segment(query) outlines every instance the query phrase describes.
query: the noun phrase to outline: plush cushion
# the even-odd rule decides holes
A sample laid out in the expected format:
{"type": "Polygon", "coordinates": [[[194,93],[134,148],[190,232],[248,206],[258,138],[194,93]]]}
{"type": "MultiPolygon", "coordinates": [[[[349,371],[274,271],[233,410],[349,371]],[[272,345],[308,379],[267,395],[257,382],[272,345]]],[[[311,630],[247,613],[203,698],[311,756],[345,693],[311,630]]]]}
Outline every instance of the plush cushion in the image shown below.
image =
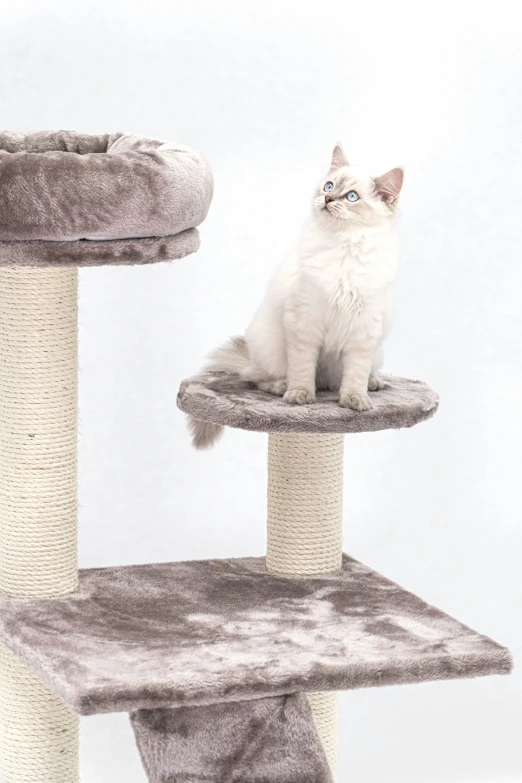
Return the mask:
{"type": "Polygon", "coordinates": [[[78,713],[88,714],[236,701],[295,692],[337,690],[510,672],[511,660],[508,650],[467,627],[346,555],[340,572],[326,576],[289,578],[266,572],[264,558],[252,558],[141,565],[81,571],[78,593],[54,599],[0,598],[0,640],[6,644],[78,713]]]}
{"type": "Polygon", "coordinates": [[[426,384],[420,381],[392,376],[383,376],[386,385],[383,390],[369,393],[374,408],[365,412],[358,412],[338,406],[338,392],[318,392],[316,403],[308,405],[287,405],[282,398],[261,391],[252,384],[241,380],[238,375],[222,372],[205,372],[185,380],[181,384],[177,400],[178,407],[183,411],[200,420],[247,430],[268,432],[319,433],[338,433],[363,432],[397,428],[411,427],[433,416],[438,407],[438,395],[426,384]]]}
{"type": "Polygon", "coordinates": [[[150,783],[206,783],[222,781],[228,783],[332,783],[332,777],[307,699],[303,693],[286,696],[167,710],[141,710],[130,716],[141,757],[150,783]]]}
{"type": "Polygon", "coordinates": [[[114,239],[171,235],[200,224],[206,216],[212,196],[212,177],[209,167],[199,154],[182,145],[122,133],[100,136],[89,136],[66,131],[31,134],[0,134],[0,241],[43,240],[114,239]]]}

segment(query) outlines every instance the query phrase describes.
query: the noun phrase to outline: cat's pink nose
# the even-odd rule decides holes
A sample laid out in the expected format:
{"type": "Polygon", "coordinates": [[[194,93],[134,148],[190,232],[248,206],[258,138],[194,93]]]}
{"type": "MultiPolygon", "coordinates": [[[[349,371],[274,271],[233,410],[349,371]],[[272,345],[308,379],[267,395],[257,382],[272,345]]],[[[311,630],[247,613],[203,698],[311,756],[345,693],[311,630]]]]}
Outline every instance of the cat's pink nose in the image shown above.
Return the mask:
{"type": "Polygon", "coordinates": [[[334,199],[330,196],[326,195],[325,198],[325,203],[327,204],[333,200],[334,199]]]}

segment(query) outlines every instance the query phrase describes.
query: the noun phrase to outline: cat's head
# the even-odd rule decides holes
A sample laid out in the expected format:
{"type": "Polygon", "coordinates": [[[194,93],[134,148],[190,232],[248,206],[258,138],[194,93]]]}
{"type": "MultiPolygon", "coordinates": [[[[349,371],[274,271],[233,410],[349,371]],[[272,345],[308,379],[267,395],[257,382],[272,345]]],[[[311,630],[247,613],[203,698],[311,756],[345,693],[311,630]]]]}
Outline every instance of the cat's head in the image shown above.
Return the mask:
{"type": "Polygon", "coordinates": [[[312,202],[314,211],[319,219],[340,228],[354,226],[369,226],[378,224],[385,217],[393,214],[403,182],[403,169],[395,168],[378,177],[373,177],[355,167],[350,166],[341,145],[337,144],[334,149],[330,168],[325,178],[317,185],[312,202]]]}

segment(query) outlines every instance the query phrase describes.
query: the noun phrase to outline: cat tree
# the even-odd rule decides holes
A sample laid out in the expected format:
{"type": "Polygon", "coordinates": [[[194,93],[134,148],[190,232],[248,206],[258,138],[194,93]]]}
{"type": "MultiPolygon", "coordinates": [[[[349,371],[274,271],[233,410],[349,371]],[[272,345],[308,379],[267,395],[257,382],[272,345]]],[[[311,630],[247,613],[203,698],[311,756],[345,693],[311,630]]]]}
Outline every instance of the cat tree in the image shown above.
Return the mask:
{"type": "Polygon", "coordinates": [[[335,690],[509,672],[512,663],[507,649],[465,627],[341,552],[343,433],[413,426],[436,412],[437,396],[423,383],[388,377],[385,389],[372,395],[374,409],[360,414],[339,407],[332,395],[321,394],[316,405],[297,410],[226,375],[206,373],[181,384],[179,408],[203,420],[269,433],[267,557],[114,567],[79,571],[77,567],[77,307],[78,266],[150,263],[182,257],[198,249],[197,225],[205,218],[212,195],[212,176],[202,158],[187,148],[125,134],[90,136],[67,132],[0,135],[0,592],[0,764],[3,783],[75,783],[78,779],[78,715],[129,711],[141,756],[151,783],[180,779],[288,783],[331,783],[336,753],[335,690]]]}

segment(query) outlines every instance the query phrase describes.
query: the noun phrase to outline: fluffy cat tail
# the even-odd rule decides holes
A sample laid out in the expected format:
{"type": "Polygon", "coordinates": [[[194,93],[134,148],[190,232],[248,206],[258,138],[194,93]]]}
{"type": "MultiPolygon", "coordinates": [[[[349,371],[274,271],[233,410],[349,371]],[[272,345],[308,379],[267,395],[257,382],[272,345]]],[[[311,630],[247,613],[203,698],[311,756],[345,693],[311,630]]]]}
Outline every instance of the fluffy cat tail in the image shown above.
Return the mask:
{"type": "Polygon", "coordinates": [[[192,438],[192,443],[193,447],[199,450],[208,450],[222,437],[224,430],[223,425],[207,422],[188,416],[188,428],[192,438]]]}
{"type": "MultiPolygon", "coordinates": [[[[223,371],[240,374],[246,370],[249,364],[248,346],[244,337],[233,337],[222,346],[217,349],[209,356],[209,360],[205,366],[205,370],[223,371]]],[[[192,445],[199,450],[209,450],[222,436],[225,429],[222,425],[204,421],[188,416],[188,426],[192,439],[192,445]]]]}
{"type": "Polygon", "coordinates": [[[233,373],[242,374],[249,366],[250,360],[247,343],[243,336],[237,336],[231,338],[223,345],[218,348],[210,354],[209,360],[205,366],[205,370],[223,371],[233,373]]]}

